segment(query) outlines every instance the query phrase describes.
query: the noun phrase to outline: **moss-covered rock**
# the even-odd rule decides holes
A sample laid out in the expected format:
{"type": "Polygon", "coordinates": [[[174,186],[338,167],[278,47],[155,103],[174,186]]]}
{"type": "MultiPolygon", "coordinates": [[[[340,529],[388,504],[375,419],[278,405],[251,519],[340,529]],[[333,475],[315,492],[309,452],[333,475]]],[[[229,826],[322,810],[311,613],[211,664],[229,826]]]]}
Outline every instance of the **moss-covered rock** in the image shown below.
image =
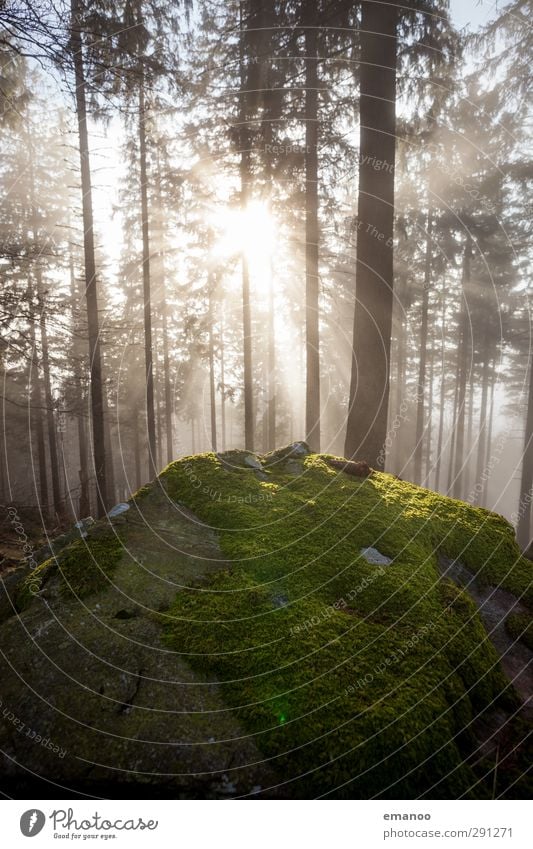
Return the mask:
{"type": "Polygon", "coordinates": [[[233,452],[186,457],[169,465],[156,480],[134,495],[120,520],[97,522],[85,539],[76,540],[25,578],[17,593],[20,616],[12,616],[0,629],[3,656],[1,702],[24,723],[66,750],[64,757],[13,731],[14,719],[3,718],[0,741],[9,758],[5,769],[12,777],[25,768],[66,784],[89,787],[126,781],[169,788],[177,796],[271,795],[276,796],[490,797],[490,749],[485,763],[479,764],[480,717],[494,710],[506,716],[520,705],[469,593],[439,574],[438,555],[462,562],[479,582],[499,586],[531,604],[531,564],[521,557],[510,526],[498,515],[438,495],[379,472],[361,479],[332,468],[324,456],[310,454],[304,443],[267,455],[233,452]],[[372,547],[392,561],[385,566],[368,562],[361,552],[372,547]]]}

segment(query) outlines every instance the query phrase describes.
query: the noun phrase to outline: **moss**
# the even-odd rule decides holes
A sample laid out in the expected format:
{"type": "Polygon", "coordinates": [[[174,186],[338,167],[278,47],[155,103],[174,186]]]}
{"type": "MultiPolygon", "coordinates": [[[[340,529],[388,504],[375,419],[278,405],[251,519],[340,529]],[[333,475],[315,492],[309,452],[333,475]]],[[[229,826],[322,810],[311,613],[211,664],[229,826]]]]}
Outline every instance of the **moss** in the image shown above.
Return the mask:
{"type": "Polygon", "coordinates": [[[123,553],[122,543],[116,533],[100,526],[96,525],[89,538],[76,540],[63,549],[59,554],[40,565],[25,578],[17,592],[16,605],[19,610],[25,610],[36,595],[41,592],[49,580],[57,575],[59,579],[59,588],[62,595],[75,594],[81,598],[98,592],[106,587],[112,573],[120,561],[123,553]]]}
{"type": "Polygon", "coordinates": [[[85,540],[79,539],[66,549],[58,561],[58,568],[61,576],[63,593],[72,593],[82,597],[98,592],[108,584],[111,574],[120,561],[123,551],[122,543],[116,534],[110,530],[85,540]]]}
{"type": "Polygon", "coordinates": [[[268,757],[293,784],[285,789],[292,795],[317,794],[338,786],[338,795],[374,795],[415,797],[435,786],[434,796],[485,795],[466,766],[458,736],[474,712],[502,694],[506,685],[495,654],[469,595],[438,579],[437,551],[462,561],[483,580],[531,598],[531,569],[518,550],[511,527],[499,516],[376,472],[370,479],[359,479],[333,471],[319,454],[303,458],[301,475],[290,474],[282,463],[274,466],[268,484],[236,464],[229,474],[217,455],[210,453],[172,463],[159,477],[171,497],[188,507],[220,534],[221,548],[234,567],[211,577],[201,591],[183,590],[164,619],[167,642],[201,671],[221,682],[225,697],[268,757]],[[394,561],[383,569],[370,565],[359,552],[371,545],[394,561]]]}
{"type": "Polygon", "coordinates": [[[42,563],[31,571],[22,581],[16,592],[15,604],[18,611],[23,611],[30,605],[35,596],[39,594],[47,582],[57,570],[56,559],[52,557],[42,563]]]}
{"type": "Polygon", "coordinates": [[[506,630],[513,640],[521,640],[529,649],[533,651],[533,622],[530,616],[526,613],[512,613],[506,618],[505,623],[506,630]]]}

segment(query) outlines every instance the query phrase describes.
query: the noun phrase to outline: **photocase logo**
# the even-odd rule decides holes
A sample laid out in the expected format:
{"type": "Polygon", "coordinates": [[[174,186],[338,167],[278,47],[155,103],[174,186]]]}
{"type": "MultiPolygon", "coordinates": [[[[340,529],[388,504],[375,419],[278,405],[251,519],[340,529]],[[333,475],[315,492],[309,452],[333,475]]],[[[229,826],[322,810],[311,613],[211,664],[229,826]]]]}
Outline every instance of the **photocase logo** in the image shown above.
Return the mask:
{"type": "Polygon", "coordinates": [[[37,809],[30,809],[22,814],[20,821],[20,828],[23,835],[27,837],[33,837],[40,833],[40,832],[44,826],[46,818],[43,812],[37,809]]]}

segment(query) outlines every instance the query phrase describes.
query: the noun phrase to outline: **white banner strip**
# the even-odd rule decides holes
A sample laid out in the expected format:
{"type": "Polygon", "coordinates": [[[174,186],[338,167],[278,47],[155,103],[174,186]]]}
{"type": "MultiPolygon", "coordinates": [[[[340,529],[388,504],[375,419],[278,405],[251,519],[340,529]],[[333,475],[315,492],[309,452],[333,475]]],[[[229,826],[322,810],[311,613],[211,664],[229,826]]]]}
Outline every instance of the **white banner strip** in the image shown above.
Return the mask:
{"type": "Polygon", "coordinates": [[[129,847],[184,847],[192,849],[325,849],[336,844],[346,849],[369,849],[386,846],[409,849],[416,847],[499,847],[513,849],[530,849],[533,845],[531,819],[526,812],[531,804],[525,801],[285,801],[106,800],[24,801],[4,800],[0,808],[2,823],[2,847],[32,846],[36,848],[62,845],[68,841],[81,845],[129,847]]]}

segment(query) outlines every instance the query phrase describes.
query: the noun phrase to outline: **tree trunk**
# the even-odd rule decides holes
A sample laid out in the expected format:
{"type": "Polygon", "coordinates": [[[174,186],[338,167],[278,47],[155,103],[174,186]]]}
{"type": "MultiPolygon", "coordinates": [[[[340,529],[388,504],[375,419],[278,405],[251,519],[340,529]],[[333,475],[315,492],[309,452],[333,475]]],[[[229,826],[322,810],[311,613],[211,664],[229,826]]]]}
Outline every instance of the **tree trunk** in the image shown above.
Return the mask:
{"type": "Polygon", "coordinates": [[[88,324],[91,411],[92,424],[93,456],[97,488],[97,512],[100,517],[105,515],[108,502],[107,489],[102,375],[100,347],[100,338],[93,222],[92,192],[87,123],[86,100],[81,31],[81,4],[79,0],[71,0],[71,50],[75,75],[76,97],[76,106],[79,140],[83,218],[86,296],[88,324]]]}
{"type": "Polygon", "coordinates": [[[434,488],[439,491],[442,460],[443,434],[444,426],[444,415],[446,395],[446,358],[445,335],[444,331],[446,315],[446,289],[444,278],[441,295],[441,380],[440,391],[439,414],[439,421],[437,445],[437,451],[434,488]]]}
{"type": "Polygon", "coordinates": [[[30,311],[29,322],[32,353],[30,365],[31,371],[30,405],[35,414],[34,422],[37,446],[37,455],[39,474],[39,505],[42,513],[48,518],[49,502],[47,465],[43,421],[43,403],[39,367],[39,361],[35,329],[36,323],[35,319],[34,296],[31,285],[27,296],[30,304],[30,311]]]}
{"type": "Polygon", "coordinates": [[[427,347],[428,325],[429,291],[431,280],[431,212],[428,206],[426,229],[425,260],[420,339],[419,364],[417,394],[417,407],[414,464],[414,482],[420,484],[422,477],[422,467],[424,432],[424,406],[426,375],[427,347]]]}
{"type": "Polygon", "coordinates": [[[423,485],[429,488],[429,483],[431,471],[432,434],[433,430],[433,404],[434,382],[434,366],[435,358],[433,342],[433,329],[431,333],[432,341],[431,349],[429,354],[430,362],[430,368],[428,392],[428,405],[427,403],[428,415],[426,430],[425,468],[423,485]]]}
{"type": "Polygon", "coordinates": [[[455,469],[453,488],[453,494],[455,498],[461,498],[463,494],[464,456],[464,447],[466,400],[468,342],[468,320],[467,299],[468,289],[470,282],[471,254],[472,250],[471,238],[468,233],[464,250],[462,284],[459,350],[458,357],[459,361],[458,396],[458,410],[456,428],[455,469]]]}
{"type": "Polygon", "coordinates": [[[153,347],[152,342],[151,293],[149,228],[148,211],[147,176],[146,121],[144,74],[141,66],[139,88],[139,140],[140,162],[141,213],[142,235],[142,255],[144,315],[145,380],[146,384],[146,411],[148,442],[148,459],[149,477],[154,478],[157,473],[155,412],[154,405],[153,347]]]}
{"type": "Polygon", "coordinates": [[[142,485],[141,456],[141,452],[139,422],[139,414],[137,408],[133,411],[134,431],[134,451],[135,473],[135,488],[138,490],[142,485]]]}
{"type": "MultiPolygon", "coordinates": [[[[64,506],[61,496],[59,466],[56,435],[57,431],[54,413],[54,405],[51,382],[48,335],[45,304],[45,294],[40,261],[40,255],[36,255],[34,260],[37,300],[39,315],[39,323],[41,342],[41,358],[48,437],[53,506],[56,516],[61,519],[64,513],[64,506]]],[[[35,251],[39,254],[39,231],[38,216],[35,201],[35,184],[33,151],[30,137],[28,140],[30,192],[32,237],[35,251]]]]}
{"type": "MultiPolygon", "coordinates": [[[[494,357],[491,363],[490,390],[490,403],[487,440],[484,468],[489,470],[490,462],[490,455],[492,448],[492,438],[494,418],[494,411],[495,389],[496,380],[495,369],[495,359],[494,357]]],[[[487,500],[489,479],[488,478],[482,482],[483,484],[481,506],[487,507],[487,500]]]]}
{"type": "Polygon", "coordinates": [[[210,403],[211,448],[213,452],[217,452],[217,428],[216,405],[216,393],[214,353],[213,322],[213,306],[214,288],[215,284],[213,275],[211,272],[208,283],[208,345],[209,367],[210,403]]]}
{"type": "MultiPolygon", "coordinates": [[[[252,356],[252,339],[249,268],[245,250],[242,254],[242,296],[243,318],[243,349],[244,437],[246,450],[253,451],[254,441],[253,379],[252,356]]],[[[247,122],[247,78],[245,62],[245,49],[244,45],[245,33],[243,22],[243,2],[240,6],[240,70],[241,80],[240,103],[240,201],[242,214],[246,215],[248,200],[249,182],[251,178],[250,171],[250,152],[247,122]]]]}
{"type": "Polygon", "coordinates": [[[356,299],[354,318],[353,351],[345,452],[346,457],[365,460],[372,466],[381,466],[386,439],[393,294],[393,248],[396,85],[396,60],[398,3],[383,4],[364,2],[362,6],[360,108],[360,155],[357,232],[356,299]],[[382,163],[378,171],[372,166],[378,161],[382,163]]]}
{"type": "MultiPolygon", "coordinates": [[[[485,459],[487,428],[487,414],[489,383],[489,356],[488,347],[486,344],[484,351],[482,378],[482,388],[481,403],[479,423],[479,430],[477,459],[475,481],[479,486],[483,487],[482,477],[485,459]]],[[[480,503],[480,492],[476,488],[476,503],[480,503]]]]}
{"type": "Polygon", "coordinates": [[[305,308],[306,332],[306,439],[312,451],[320,452],[320,369],[319,346],[319,253],[318,249],[319,235],[318,212],[318,66],[317,27],[318,19],[316,2],[307,1],[305,11],[305,131],[306,151],[305,155],[306,201],[306,304],[305,308]]]}
{"type": "Polygon", "coordinates": [[[76,319],[75,304],[81,300],[81,293],[76,282],[73,252],[71,243],[69,249],[69,259],[70,289],[72,309],[71,317],[74,339],[73,343],[74,377],[77,397],[76,402],[76,410],[78,445],[79,463],[78,473],[79,485],[78,517],[83,518],[90,515],[89,477],[87,463],[87,439],[84,415],[84,397],[80,332],[76,319]]]}
{"type": "Polygon", "coordinates": [[[463,497],[466,498],[466,494],[469,493],[471,484],[471,457],[472,447],[473,425],[474,407],[475,385],[474,379],[475,375],[473,366],[470,371],[470,377],[468,395],[468,407],[467,428],[466,449],[467,459],[465,463],[464,484],[464,490],[463,497]]]}
{"type": "Polygon", "coordinates": [[[103,397],[104,405],[104,417],[105,445],[106,455],[108,459],[107,466],[107,481],[109,504],[112,505],[116,503],[116,490],[115,473],[113,461],[112,438],[112,431],[107,390],[104,386],[104,393],[103,397]]]}
{"type": "Polygon", "coordinates": [[[518,512],[517,536],[519,544],[525,552],[529,548],[531,541],[531,501],[533,494],[533,358],[530,356],[529,368],[528,395],[524,437],[524,443],[518,512]]]}
{"type": "Polygon", "coordinates": [[[163,203],[161,183],[161,173],[158,159],[157,176],[157,192],[161,224],[159,252],[159,260],[161,299],[161,306],[163,341],[164,396],[166,447],[166,455],[167,463],[171,463],[174,459],[173,438],[172,405],[168,327],[168,310],[166,286],[166,274],[164,256],[163,217],[163,203]]]}
{"type": "Polygon", "coordinates": [[[225,358],[224,337],[223,306],[221,302],[220,309],[220,383],[221,405],[221,431],[222,451],[226,450],[227,437],[226,436],[226,399],[225,395],[226,391],[225,384],[225,358]]]}

